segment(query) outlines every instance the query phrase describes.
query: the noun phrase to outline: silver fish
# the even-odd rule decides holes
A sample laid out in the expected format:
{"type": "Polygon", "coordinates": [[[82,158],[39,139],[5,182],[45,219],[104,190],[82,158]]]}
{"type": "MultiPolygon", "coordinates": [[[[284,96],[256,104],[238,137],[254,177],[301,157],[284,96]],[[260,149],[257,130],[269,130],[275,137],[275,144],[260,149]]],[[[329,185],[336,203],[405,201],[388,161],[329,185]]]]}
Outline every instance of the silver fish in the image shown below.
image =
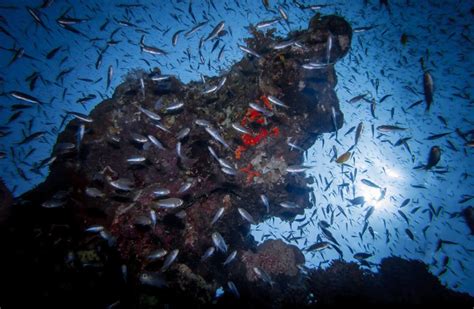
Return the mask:
{"type": "Polygon", "coordinates": [[[355,140],[354,145],[357,145],[358,141],[359,141],[363,130],[363,124],[364,123],[360,122],[357,127],[355,135],[355,140]]]}
{"type": "Polygon", "coordinates": [[[211,226],[215,223],[221,218],[224,213],[225,209],[224,207],[220,207],[214,216],[211,222],[211,226]]]}
{"type": "Polygon", "coordinates": [[[170,79],[171,75],[155,75],[151,77],[151,80],[157,82],[159,82],[170,79]]]}
{"type": "Polygon", "coordinates": [[[166,111],[174,111],[180,109],[184,106],[184,103],[182,102],[176,102],[170,105],[165,108],[166,111]]]}
{"type": "Polygon", "coordinates": [[[218,156],[214,149],[210,146],[208,146],[208,149],[212,157],[216,159],[218,162],[220,158],[218,156]]]}
{"type": "Polygon", "coordinates": [[[216,129],[212,127],[205,127],[206,132],[211,135],[214,139],[223,145],[224,147],[229,149],[230,147],[216,129]]]}
{"type": "Polygon", "coordinates": [[[361,178],[361,182],[366,185],[373,188],[381,189],[381,187],[375,183],[368,179],[364,179],[366,178],[362,179],[361,178]]]}
{"type": "Polygon", "coordinates": [[[281,19],[274,19],[270,20],[262,21],[256,24],[257,29],[260,29],[268,27],[273,25],[277,23],[281,19]]]}
{"type": "Polygon", "coordinates": [[[364,260],[372,256],[374,254],[372,254],[361,252],[362,253],[357,253],[353,255],[354,258],[358,260],[364,260]]]}
{"type": "Polygon", "coordinates": [[[116,237],[114,237],[111,233],[106,230],[104,230],[99,232],[99,236],[103,239],[106,240],[109,247],[113,247],[115,245],[116,241],[116,237]]]}
{"type": "Polygon", "coordinates": [[[282,102],[282,101],[275,97],[270,95],[270,96],[267,97],[270,102],[278,106],[285,107],[283,108],[288,108],[290,107],[282,102]]]}
{"type": "Polygon", "coordinates": [[[145,86],[144,79],[142,78],[140,78],[140,88],[143,98],[145,98],[145,86]]]}
{"type": "Polygon", "coordinates": [[[266,283],[270,284],[271,286],[273,285],[273,281],[272,281],[270,276],[263,270],[257,267],[253,267],[253,270],[258,277],[263,281],[266,283]]]}
{"type": "Polygon", "coordinates": [[[85,125],[83,124],[81,124],[78,129],[77,136],[77,148],[79,152],[81,144],[81,143],[83,139],[85,132],[85,125]]]}
{"type": "Polygon", "coordinates": [[[168,53],[159,48],[153,46],[147,45],[144,42],[144,34],[141,38],[139,45],[141,49],[141,51],[155,55],[164,55],[168,53]]]}
{"type": "Polygon", "coordinates": [[[184,183],[183,184],[179,189],[178,192],[180,194],[184,193],[190,189],[193,184],[193,183],[189,181],[184,183]]]}
{"type": "Polygon", "coordinates": [[[176,154],[180,159],[185,161],[186,160],[186,156],[181,152],[181,146],[182,146],[181,142],[177,142],[176,145],[176,154]]]}
{"type": "Polygon", "coordinates": [[[167,287],[167,284],[163,275],[158,273],[145,272],[140,274],[139,279],[140,283],[144,285],[151,286],[158,288],[163,288],[167,287]]]}
{"type": "Polygon", "coordinates": [[[197,125],[203,127],[210,127],[212,126],[210,122],[206,120],[202,119],[197,119],[193,122],[197,125]]]}
{"type": "Polygon", "coordinates": [[[228,248],[226,243],[222,236],[219,232],[216,232],[212,233],[212,240],[216,248],[220,251],[224,253],[228,251],[227,250],[228,248]]]}
{"type": "Polygon", "coordinates": [[[75,117],[75,118],[88,123],[92,123],[93,121],[93,119],[86,115],[77,112],[69,111],[71,112],[66,112],[69,114],[75,117]]]}
{"type": "Polygon", "coordinates": [[[334,106],[332,106],[331,109],[331,116],[335,132],[336,140],[338,139],[338,128],[337,123],[336,112],[334,106]]]}
{"type": "Polygon", "coordinates": [[[301,66],[305,69],[310,70],[319,70],[325,68],[330,64],[328,63],[320,63],[311,62],[311,63],[304,64],[301,66]]]}
{"type": "Polygon", "coordinates": [[[131,137],[134,142],[142,144],[146,143],[148,141],[147,137],[144,136],[140,134],[135,133],[131,133],[131,137]]]}
{"type": "Polygon", "coordinates": [[[154,229],[156,225],[157,220],[156,215],[156,214],[155,210],[151,209],[149,212],[151,221],[152,223],[152,228],[154,229]]]}
{"type": "Polygon", "coordinates": [[[398,211],[399,215],[407,222],[407,225],[409,225],[409,220],[405,213],[403,211],[399,210],[398,211]]]}
{"type": "Polygon", "coordinates": [[[290,40],[288,41],[284,41],[277,43],[274,46],[273,44],[273,49],[279,50],[282,49],[289,47],[295,44],[297,42],[294,40],[290,40]]]}
{"type": "Polygon", "coordinates": [[[146,161],[146,157],[142,156],[135,156],[128,158],[127,161],[129,164],[140,164],[146,161]]]}
{"type": "Polygon", "coordinates": [[[143,215],[139,215],[141,216],[138,216],[133,219],[133,223],[138,226],[142,227],[146,227],[147,228],[152,225],[152,222],[150,217],[143,215]]]}
{"type": "Polygon", "coordinates": [[[257,224],[254,219],[245,209],[239,208],[238,209],[239,214],[242,216],[243,220],[244,219],[250,223],[255,225],[257,224]]]}
{"type": "Polygon", "coordinates": [[[152,135],[148,135],[148,138],[152,144],[156,146],[158,149],[165,150],[165,148],[161,142],[155,137],[152,135]]]}
{"type": "Polygon", "coordinates": [[[223,264],[224,266],[230,263],[235,259],[237,255],[237,251],[235,249],[226,259],[223,264]]]}
{"type": "Polygon", "coordinates": [[[196,25],[188,31],[186,32],[184,36],[187,37],[191,36],[193,34],[199,30],[206,24],[207,24],[207,21],[203,22],[202,22],[196,25]]]}
{"type": "Polygon", "coordinates": [[[156,197],[161,197],[166,196],[170,194],[170,190],[165,188],[158,188],[153,191],[153,195],[156,197]]]}
{"type": "Polygon", "coordinates": [[[85,192],[87,196],[95,198],[100,197],[100,198],[105,196],[105,194],[103,192],[96,188],[92,187],[87,187],[85,190],[85,192]]]}
{"type": "Polygon", "coordinates": [[[151,261],[159,259],[165,256],[168,252],[167,250],[163,249],[159,249],[152,251],[147,257],[147,259],[151,261]]]}
{"type": "Polygon", "coordinates": [[[178,38],[180,33],[184,32],[184,30],[179,30],[173,34],[172,39],[172,45],[175,46],[177,45],[178,38]]]}
{"type": "Polygon", "coordinates": [[[212,31],[204,40],[205,41],[212,40],[218,36],[220,32],[224,29],[225,25],[225,23],[223,20],[216,25],[212,31]]]}
{"type": "Polygon", "coordinates": [[[216,85],[212,86],[210,86],[206,87],[203,91],[203,94],[209,94],[217,91],[218,90],[218,86],[216,85]]]}
{"type": "Polygon", "coordinates": [[[434,86],[432,77],[428,71],[425,71],[423,77],[423,82],[424,90],[425,100],[427,104],[426,107],[426,111],[429,111],[433,101],[433,98],[434,86]]]}
{"type": "Polygon", "coordinates": [[[167,133],[171,133],[164,125],[159,122],[156,122],[155,121],[154,126],[167,133]]]}
{"type": "Polygon", "coordinates": [[[236,286],[232,281],[228,281],[227,284],[229,289],[236,298],[238,299],[240,298],[240,294],[236,286]]]}
{"type": "Polygon", "coordinates": [[[180,142],[179,141],[176,145],[176,151],[177,155],[181,160],[186,161],[189,159],[185,156],[186,155],[182,153],[182,143],[180,142]]]}
{"type": "Polygon", "coordinates": [[[331,32],[329,32],[326,45],[326,61],[329,65],[330,62],[331,54],[333,43],[333,36],[331,32]]]}
{"type": "Polygon", "coordinates": [[[140,111],[150,118],[150,119],[158,121],[161,120],[161,116],[149,110],[142,107],[138,107],[140,111]]]}
{"type": "Polygon", "coordinates": [[[411,199],[408,198],[404,200],[401,205],[400,208],[402,208],[409,204],[411,200],[411,199]]]}
{"type": "Polygon", "coordinates": [[[134,185],[133,181],[127,178],[119,178],[119,179],[112,181],[109,182],[110,185],[115,188],[124,191],[130,191],[133,189],[134,185]]]}
{"type": "Polygon", "coordinates": [[[375,208],[374,206],[370,206],[365,216],[364,221],[367,221],[374,212],[375,208]]]}
{"type": "Polygon", "coordinates": [[[160,200],[155,203],[156,208],[157,207],[168,208],[176,208],[182,206],[184,202],[183,201],[182,199],[176,198],[169,198],[161,200],[160,200]]]}
{"type": "Polygon", "coordinates": [[[128,270],[127,265],[123,264],[121,266],[121,270],[122,278],[124,282],[127,282],[128,276],[128,270]]]}
{"type": "Polygon", "coordinates": [[[240,49],[246,53],[247,53],[256,57],[257,58],[261,58],[261,55],[259,54],[254,50],[245,46],[243,46],[239,44],[238,45],[239,49],[240,49]]]}
{"type": "Polygon", "coordinates": [[[221,61],[224,54],[225,49],[226,45],[223,45],[218,55],[218,61],[221,61]]]}
{"type": "Polygon", "coordinates": [[[235,176],[237,174],[237,170],[233,168],[223,167],[221,167],[221,171],[226,174],[228,175],[235,176]]]}
{"type": "Polygon", "coordinates": [[[288,21],[288,16],[287,14],[282,7],[282,6],[279,5],[278,8],[278,10],[282,18],[286,21],[288,21]]]}
{"type": "Polygon", "coordinates": [[[224,76],[219,82],[217,86],[217,90],[221,89],[224,85],[227,79],[228,78],[224,76]]]}
{"type": "Polygon", "coordinates": [[[290,150],[293,150],[293,148],[298,150],[302,152],[305,152],[305,150],[299,146],[289,141],[287,141],[287,145],[290,146],[290,150]]]}
{"type": "Polygon", "coordinates": [[[215,247],[211,246],[212,247],[208,248],[202,256],[201,258],[201,262],[202,262],[207,259],[213,255],[215,251],[215,247]]]}
{"type": "Polygon", "coordinates": [[[224,159],[220,158],[218,158],[218,162],[219,164],[222,168],[226,168],[230,170],[235,170],[235,168],[231,163],[224,159]]]}
{"type": "Polygon", "coordinates": [[[401,131],[408,130],[405,128],[393,125],[380,125],[382,126],[378,126],[377,129],[378,131],[385,132],[401,131]]]}
{"type": "Polygon", "coordinates": [[[176,139],[179,140],[181,140],[185,138],[190,132],[190,128],[187,127],[182,129],[176,134],[176,139]]]}
{"type": "Polygon", "coordinates": [[[260,198],[266,209],[267,213],[269,213],[269,208],[270,206],[269,201],[267,196],[263,194],[262,195],[261,193],[260,198]]]}
{"type": "Polygon", "coordinates": [[[89,227],[84,231],[88,232],[97,233],[99,233],[99,232],[104,230],[104,227],[101,225],[94,225],[89,227]]]}
{"type": "Polygon", "coordinates": [[[65,203],[65,201],[59,199],[53,198],[51,199],[46,201],[41,204],[42,207],[45,208],[55,208],[62,207],[65,203]]]}
{"type": "Polygon", "coordinates": [[[168,254],[160,270],[162,272],[166,271],[172,264],[176,259],[179,253],[179,249],[174,249],[168,254]]]}
{"type": "Polygon", "coordinates": [[[307,171],[312,166],[298,165],[290,165],[292,166],[288,166],[286,170],[289,173],[299,173],[307,171]]]}
{"type": "Polygon", "coordinates": [[[248,105],[253,109],[261,113],[266,117],[272,117],[274,115],[272,111],[269,110],[264,107],[252,102],[248,105]]]}
{"type": "Polygon", "coordinates": [[[324,241],[320,241],[312,245],[305,249],[307,251],[320,251],[325,249],[331,246],[332,245],[328,242],[324,241]]]}
{"type": "Polygon", "coordinates": [[[252,134],[249,130],[238,123],[232,123],[232,128],[241,133],[245,134],[252,135],[252,134]]]}
{"type": "Polygon", "coordinates": [[[183,220],[187,215],[186,211],[184,210],[182,210],[178,212],[174,215],[178,218],[183,220]]]}
{"type": "Polygon", "coordinates": [[[107,77],[106,89],[108,89],[110,86],[113,75],[113,67],[111,64],[108,68],[107,77]]]}
{"type": "Polygon", "coordinates": [[[63,154],[68,153],[75,149],[76,145],[73,143],[57,143],[55,147],[54,152],[58,154],[63,154]]]}
{"type": "Polygon", "coordinates": [[[321,228],[322,231],[325,237],[330,241],[338,245],[339,247],[339,244],[333,236],[331,232],[327,229],[325,228],[321,228]]]}
{"type": "Polygon", "coordinates": [[[27,102],[37,104],[42,104],[38,99],[34,97],[24,93],[17,91],[12,91],[8,93],[14,98],[27,102]]]}
{"type": "Polygon", "coordinates": [[[284,201],[286,202],[281,202],[280,205],[281,207],[289,209],[302,208],[299,205],[293,202],[289,201],[284,201]]]}

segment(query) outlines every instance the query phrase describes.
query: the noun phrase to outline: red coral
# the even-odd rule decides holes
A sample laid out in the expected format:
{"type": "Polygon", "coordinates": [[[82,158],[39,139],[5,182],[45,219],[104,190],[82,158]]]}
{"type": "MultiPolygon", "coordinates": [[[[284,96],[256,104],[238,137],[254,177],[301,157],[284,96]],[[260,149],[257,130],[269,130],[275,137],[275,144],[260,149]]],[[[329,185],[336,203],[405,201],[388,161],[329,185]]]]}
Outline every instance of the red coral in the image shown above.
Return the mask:
{"type": "MultiPolygon", "coordinates": [[[[261,128],[257,135],[243,134],[241,137],[244,145],[237,148],[235,152],[235,158],[240,159],[244,151],[249,147],[255,146],[259,144],[263,140],[270,135],[276,138],[279,134],[279,128],[275,127],[269,130],[265,128],[261,128]]],[[[263,125],[265,122],[265,117],[259,112],[253,109],[248,108],[246,113],[244,117],[241,121],[241,125],[244,126],[250,123],[257,123],[263,125]]],[[[265,96],[261,96],[261,99],[267,108],[271,110],[272,106],[267,97],[265,96]]]]}
{"type": "Polygon", "coordinates": [[[244,126],[248,123],[255,122],[261,124],[262,124],[266,121],[265,120],[262,114],[254,109],[248,108],[246,114],[242,120],[240,124],[244,126]]]}
{"type": "Polygon", "coordinates": [[[242,137],[242,140],[245,145],[250,146],[254,146],[261,142],[261,140],[267,137],[268,136],[268,132],[267,129],[263,128],[262,128],[259,133],[258,135],[254,136],[248,134],[244,134],[242,137]]]}
{"type": "Polygon", "coordinates": [[[271,129],[270,132],[274,137],[277,137],[278,136],[280,132],[278,127],[275,127],[271,129]]]}
{"type": "Polygon", "coordinates": [[[247,183],[248,183],[252,182],[254,177],[260,177],[261,175],[262,174],[254,170],[252,164],[248,164],[247,167],[242,168],[239,170],[247,174],[247,178],[246,179],[247,183]]]}
{"type": "Polygon", "coordinates": [[[245,147],[241,145],[240,146],[239,145],[235,151],[235,157],[238,161],[240,159],[242,154],[246,149],[246,147],[245,147]]]}
{"type": "Polygon", "coordinates": [[[273,107],[272,106],[270,102],[266,96],[261,96],[261,99],[265,105],[268,109],[272,110],[273,107]]]}

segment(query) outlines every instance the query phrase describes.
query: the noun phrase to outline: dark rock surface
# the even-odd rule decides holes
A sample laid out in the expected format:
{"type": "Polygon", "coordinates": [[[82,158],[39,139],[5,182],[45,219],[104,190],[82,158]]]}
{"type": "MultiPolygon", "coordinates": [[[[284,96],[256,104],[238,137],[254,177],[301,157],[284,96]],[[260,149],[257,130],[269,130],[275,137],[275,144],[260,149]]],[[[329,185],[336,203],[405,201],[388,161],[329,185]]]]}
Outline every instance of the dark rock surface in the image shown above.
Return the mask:
{"type": "Polygon", "coordinates": [[[468,207],[467,207],[462,211],[462,215],[464,218],[471,232],[471,235],[474,235],[474,207],[470,206],[468,207]]]}
{"type": "Polygon", "coordinates": [[[5,185],[3,181],[0,178],[0,225],[5,224],[6,220],[7,220],[10,210],[11,207],[13,203],[13,196],[5,185]]]}
{"type": "Polygon", "coordinates": [[[339,261],[332,262],[331,266],[325,270],[319,269],[311,271],[308,281],[308,288],[318,301],[313,304],[317,306],[339,305],[384,304],[398,305],[415,304],[427,304],[436,305],[449,304],[467,307],[474,305],[474,299],[466,294],[454,292],[441,285],[437,277],[428,272],[428,267],[420,261],[408,260],[396,257],[390,257],[382,260],[377,274],[360,268],[358,264],[339,261]]]}
{"type": "MultiPolygon", "coordinates": [[[[302,305],[311,303],[313,274],[336,271],[341,293],[346,291],[344,284],[352,285],[353,275],[337,271],[337,267],[346,263],[337,262],[327,271],[315,270],[307,278],[299,270],[305,259],[298,249],[279,240],[270,240],[258,246],[249,234],[250,225],[236,209],[243,208],[258,222],[276,216],[289,220],[311,206],[305,177],[286,172],[287,166],[303,164],[302,153],[288,145],[289,141],[307,150],[314,143],[320,133],[331,132],[343,125],[343,118],[334,89],[337,82],[333,64],[349,51],[352,33],[349,24],[338,16],[314,16],[307,30],[293,33],[287,39],[275,38],[271,31],[263,33],[252,30],[254,37],[246,43],[262,57],[247,55],[222,77],[208,78],[205,85],[195,82],[184,84],[174,77],[154,82],[151,77],[159,73],[132,72],[126,82],[117,88],[113,97],[99,104],[91,113],[92,123],[85,123],[78,119],[72,120],[58,138],[50,174],[45,182],[19,198],[1,232],[5,252],[0,261],[7,287],[0,299],[9,305],[21,305],[35,299],[44,304],[84,307],[104,307],[118,302],[125,307],[150,307],[166,304],[202,304],[235,302],[235,297],[230,292],[218,300],[214,299],[215,290],[231,281],[239,288],[241,303],[266,306],[302,305]],[[206,250],[214,244],[210,235],[219,231],[229,248],[226,254],[218,252],[204,262],[199,261],[206,250]],[[151,262],[147,257],[156,249],[179,250],[176,261],[165,272],[161,272],[165,257],[151,262]],[[182,199],[184,205],[174,208],[158,207],[154,192],[159,188],[170,189],[169,197],[182,199]],[[195,122],[196,118],[208,121],[231,147],[226,148],[195,122]],[[208,151],[208,145],[235,168],[235,175],[226,174],[208,151]],[[136,134],[145,137],[152,135],[164,145],[163,150],[148,142],[136,142],[136,134]],[[264,106],[275,115],[267,118],[249,107],[249,101],[264,106]],[[76,143],[78,128],[85,124],[85,134],[79,147],[68,150],[65,146],[76,143]],[[272,279],[272,286],[255,276],[254,266],[264,270],[272,279]],[[117,190],[111,183],[119,179],[130,181],[131,190],[117,190]],[[253,131],[252,135],[239,133],[230,126],[237,122],[253,131]],[[144,108],[162,116],[160,123],[147,117],[139,108],[144,108]],[[274,43],[292,40],[298,43],[282,49],[273,49],[274,43]],[[270,105],[268,96],[276,96],[290,108],[270,105]],[[212,217],[221,207],[225,208],[223,217],[211,227],[212,217]],[[228,254],[236,249],[238,257],[228,265],[222,265],[228,254]],[[264,192],[272,204],[268,214],[260,199],[264,192]],[[147,161],[131,165],[126,159],[143,155],[147,161]],[[190,128],[190,134],[180,141],[175,135],[184,128],[190,128]],[[310,63],[325,64],[319,69],[303,69],[301,65],[310,63]],[[145,284],[140,279],[144,273],[159,276],[145,284]],[[171,111],[165,109],[176,102],[183,102],[185,107],[171,111]],[[291,209],[278,206],[286,200],[300,206],[291,209]],[[102,232],[85,232],[91,225],[104,227],[102,232]],[[17,298],[18,293],[25,290],[28,284],[28,299],[17,298]],[[225,80],[216,92],[205,93],[209,87],[218,85],[225,80]],[[326,45],[330,34],[334,45],[328,52],[326,45]],[[188,181],[192,186],[183,193],[179,189],[188,181]],[[156,224],[151,221],[150,211],[156,213],[156,224]],[[181,147],[181,156],[177,156],[178,143],[181,147]],[[337,119],[332,119],[333,108],[337,119]],[[89,190],[95,188],[95,197],[89,190]]],[[[323,303],[337,303],[338,292],[324,284],[314,290],[323,303]]],[[[358,265],[348,264],[359,280],[358,265]]]]}

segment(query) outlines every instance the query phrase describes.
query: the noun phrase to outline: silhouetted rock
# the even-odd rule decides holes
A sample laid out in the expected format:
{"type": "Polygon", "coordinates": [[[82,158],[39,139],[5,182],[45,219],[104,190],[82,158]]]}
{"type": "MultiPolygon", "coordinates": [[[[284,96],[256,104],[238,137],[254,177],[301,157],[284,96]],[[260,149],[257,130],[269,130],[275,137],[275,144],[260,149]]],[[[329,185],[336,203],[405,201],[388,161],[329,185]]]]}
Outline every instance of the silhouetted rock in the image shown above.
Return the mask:
{"type": "Polygon", "coordinates": [[[437,277],[429,272],[427,265],[419,261],[413,260],[407,260],[397,257],[390,257],[382,260],[380,266],[379,271],[375,273],[361,268],[355,263],[348,263],[341,261],[333,261],[327,269],[310,270],[308,282],[308,288],[314,296],[313,303],[316,307],[325,305],[352,306],[370,304],[403,305],[412,304],[455,304],[469,307],[474,304],[474,299],[467,294],[455,292],[442,285],[437,277]]]}
{"type": "Polygon", "coordinates": [[[471,231],[471,235],[474,235],[474,207],[470,206],[469,206],[462,211],[462,214],[467,224],[471,231]]]}

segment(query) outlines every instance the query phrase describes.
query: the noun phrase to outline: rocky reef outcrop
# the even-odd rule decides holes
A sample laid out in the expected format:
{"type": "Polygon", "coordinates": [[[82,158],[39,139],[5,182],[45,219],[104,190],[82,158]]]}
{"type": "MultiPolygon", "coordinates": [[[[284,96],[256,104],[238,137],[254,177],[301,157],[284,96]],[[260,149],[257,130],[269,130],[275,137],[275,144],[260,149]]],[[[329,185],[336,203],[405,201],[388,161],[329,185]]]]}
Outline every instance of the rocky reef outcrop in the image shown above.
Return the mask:
{"type": "MultiPolygon", "coordinates": [[[[23,304],[30,300],[15,297],[22,290],[41,302],[54,305],[148,307],[167,304],[202,304],[235,302],[275,306],[312,304],[320,295],[331,303],[335,292],[324,294],[325,284],[312,286],[309,282],[319,282],[318,270],[306,275],[301,270],[305,258],[298,249],[279,240],[268,240],[259,246],[249,234],[250,225],[275,216],[288,220],[310,207],[308,181],[297,171],[304,168],[302,151],[313,145],[319,134],[342,127],[343,117],[334,88],[337,82],[333,64],[349,51],[352,35],[350,24],[338,16],[318,16],[311,19],[307,30],[293,32],[286,39],[275,37],[272,31],[261,32],[251,27],[252,37],[247,40],[246,55],[221,76],[206,78],[205,82],[182,83],[175,76],[163,76],[158,68],[152,72],[132,71],[126,81],[117,88],[112,98],[98,104],[89,116],[71,113],[74,118],[59,136],[52,157],[49,176],[44,183],[17,199],[1,237],[6,250],[0,261],[8,288],[2,291],[7,304],[23,304]],[[227,291],[223,297],[215,298],[220,287],[227,291]],[[262,195],[269,201],[267,205],[263,202],[262,195]]],[[[327,272],[334,271],[343,262],[337,262],[327,272]]]]}

